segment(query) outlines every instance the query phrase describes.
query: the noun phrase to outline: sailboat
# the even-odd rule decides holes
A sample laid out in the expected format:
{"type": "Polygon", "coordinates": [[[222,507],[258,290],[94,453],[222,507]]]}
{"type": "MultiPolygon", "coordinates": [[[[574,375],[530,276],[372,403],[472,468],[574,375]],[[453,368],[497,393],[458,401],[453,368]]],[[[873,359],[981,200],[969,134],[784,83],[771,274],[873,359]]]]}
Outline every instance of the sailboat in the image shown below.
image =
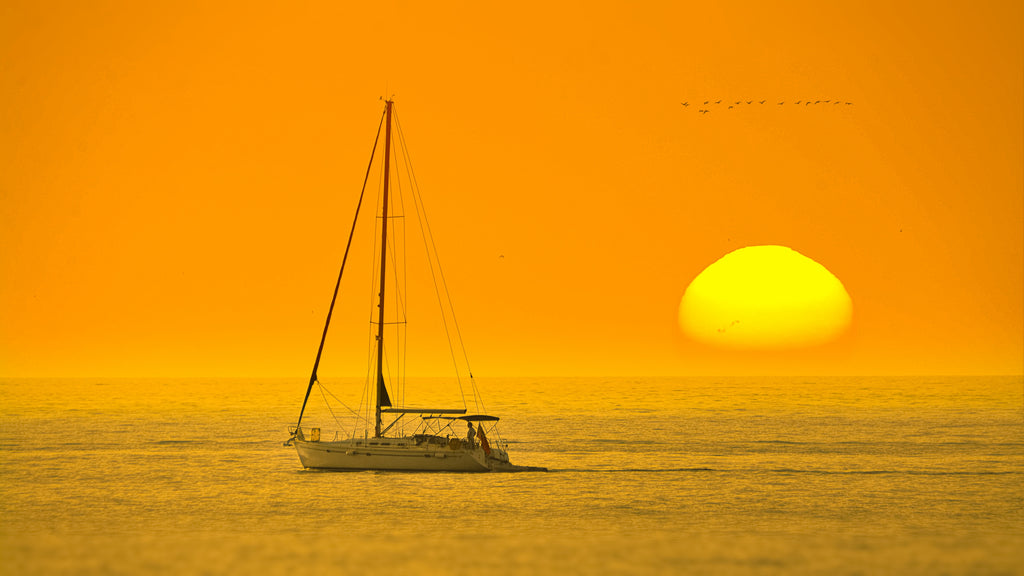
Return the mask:
{"type": "Polygon", "coordinates": [[[386,322],[385,311],[389,262],[393,262],[394,240],[389,244],[389,221],[402,216],[394,212],[394,202],[389,196],[391,185],[391,160],[393,148],[394,100],[387,99],[381,122],[385,137],[381,195],[379,202],[378,227],[379,257],[372,267],[377,275],[373,281],[380,284],[375,310],[371,310],[371,329],[376,331],[370,354],[374,374],[367,378],[367,388],[373,398],[372,420],[367,409],[361,435],[357,429],[345,438],[338,432],[329,440],[322,436],[320,427],[303,427],[303,419],[313,386],[319,385],[318,372],[356,226],[381,133],[378,129],[341,267],[303,403],[295,425],[289,427],[290,437],[284,444],[294,446],[303,467],[307,469],[332,470],[458,471],[463,472],[512,471],[544,471],[544,468],[514,465],[509,461],[507,442],[501,439],[497,427],[498,417],[482,413],[470,413],[464,399],[462,407],[425,408],[394,405],[388,390],[390,380],[394,379],[393,371],[386,367],[385,326],[396,322],[386,322]]]}

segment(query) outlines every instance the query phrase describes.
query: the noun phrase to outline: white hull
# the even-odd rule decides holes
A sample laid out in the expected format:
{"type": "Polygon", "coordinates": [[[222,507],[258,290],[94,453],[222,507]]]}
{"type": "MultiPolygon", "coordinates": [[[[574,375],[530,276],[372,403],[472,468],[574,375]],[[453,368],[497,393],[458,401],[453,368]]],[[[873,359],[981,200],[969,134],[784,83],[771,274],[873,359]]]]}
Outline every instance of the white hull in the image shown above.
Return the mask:
{"type": "Polygon", "coordinates": [[[468,448],[461,446],[454,449],[441,445],[424,443],[419,444],[408,438],[386,438],[363,440],[349,440],[330,442],[312,442],[295,438],[294,442],[302,466],[310,469],[349,470],[439,471],[484,472],[494,470],[507,470],[510,466],[507,455],[503,450],[492,448],[490,455],[486,455],[481,447],[468,448]]]}

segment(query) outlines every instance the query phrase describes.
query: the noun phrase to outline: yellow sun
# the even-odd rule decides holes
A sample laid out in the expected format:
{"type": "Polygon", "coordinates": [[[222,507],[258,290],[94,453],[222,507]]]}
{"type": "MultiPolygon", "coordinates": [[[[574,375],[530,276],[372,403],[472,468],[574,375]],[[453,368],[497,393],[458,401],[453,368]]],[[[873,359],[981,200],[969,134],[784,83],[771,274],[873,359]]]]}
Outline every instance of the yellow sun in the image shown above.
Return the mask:
{"type": "Polygon", "coordinates": [[[768,245],[747,247],[731,252],[709,266],[692,281],[686,290],[679,307],[679,322],[684,333],[696,340],[721,347],[743,349],[773,349],[796,348],[818,345],[834,340],[848,329],[852,318],[852,302],[842,283],[822,265],[788,247],[768,245]]]}

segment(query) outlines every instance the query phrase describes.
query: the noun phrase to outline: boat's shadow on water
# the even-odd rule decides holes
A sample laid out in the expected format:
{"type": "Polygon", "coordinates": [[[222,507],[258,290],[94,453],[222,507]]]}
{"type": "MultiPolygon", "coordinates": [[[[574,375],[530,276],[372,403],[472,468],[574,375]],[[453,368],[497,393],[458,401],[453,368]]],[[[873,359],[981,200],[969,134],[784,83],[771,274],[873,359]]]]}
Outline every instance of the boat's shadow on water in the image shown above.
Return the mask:
{"type": "Polygon", "coordinates": [[[522,467],[525,469],[515,470],[468,471],[450,470],[366,470],[344,469],[296,469],[294,473],[301,474],[363,474],[386,475],[459,474],[468,474],[472,475],[483,474],[497,474],[537,472],[544,473],[556,471],[540,467],[522,467]]]}
{"type": "Polygon", "coordinates": [[[529,467],[521,467],[524,469],[512,470],[494,470],[486,472],[456,471],[389,470],[361,470],[339,469],[296,469],[295,472],[299,474],[332,474],[336,473],[353,474],[396,475],[445,474],[495,474],[518,473],[643,473],[683,473],[722,472],[722,470],[707,468],[677,468],[655,469],[637,468],[603,469],[557,468],[529,467]]]}

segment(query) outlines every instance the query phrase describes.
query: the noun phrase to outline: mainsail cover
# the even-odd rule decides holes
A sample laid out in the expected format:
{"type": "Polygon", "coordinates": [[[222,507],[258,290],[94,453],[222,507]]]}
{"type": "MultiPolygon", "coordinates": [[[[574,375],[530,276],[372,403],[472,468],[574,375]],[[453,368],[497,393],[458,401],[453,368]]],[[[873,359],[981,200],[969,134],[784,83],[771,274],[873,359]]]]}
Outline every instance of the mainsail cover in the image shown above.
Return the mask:
{"type": "Polygon", "coordinates": [[[385,406],[389,407],[393,405],[392,404],[386,388],[385,382],[383,376],[379,374],[378,379],[377,393],[379,401],[379,406],[385,406]]]}

